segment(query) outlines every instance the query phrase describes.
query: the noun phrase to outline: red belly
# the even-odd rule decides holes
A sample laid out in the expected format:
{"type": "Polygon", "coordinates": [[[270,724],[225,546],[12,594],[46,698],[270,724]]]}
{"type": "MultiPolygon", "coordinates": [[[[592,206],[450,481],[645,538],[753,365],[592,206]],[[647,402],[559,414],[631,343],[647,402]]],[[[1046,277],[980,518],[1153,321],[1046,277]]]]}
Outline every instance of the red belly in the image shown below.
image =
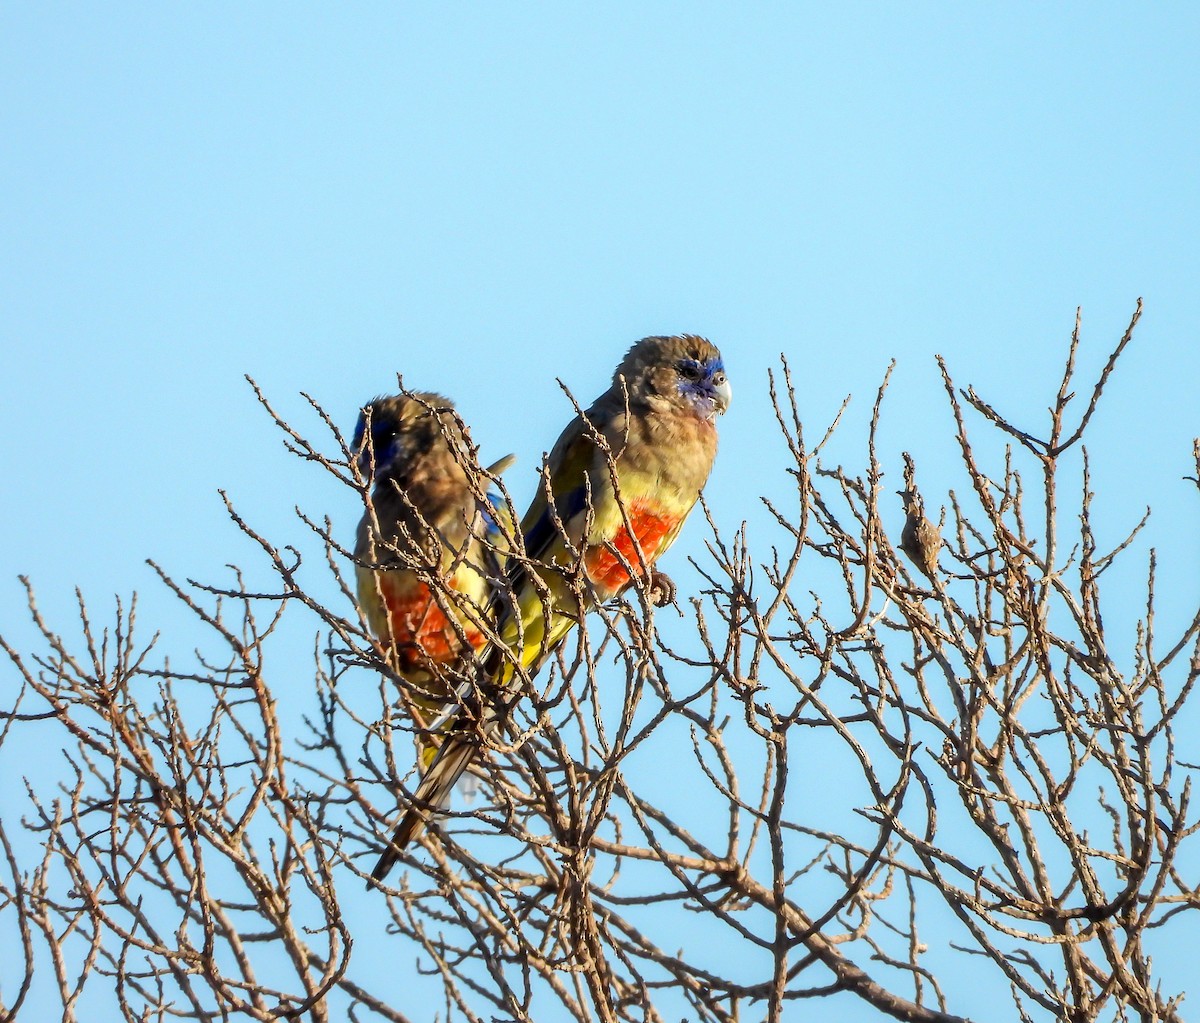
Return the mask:
{"type": "MultiPolygon", "coordinates": [[[[641,565],[630,530],[623,525],[609,543],[624,558],[624,562],[607,544],[594,547],[586,554],[585,561],[588,577],[597,588],[608,595],[617,593],[633,580],[624,564],[630,565],[636,574],[641,575],[641,565]]],[[[651,566],[660,553],[667,535],[678,524],[679,516],[656,514],[638,503],[629,508],[629,522],[647,565],[651,566]]]]}
{"type": "MultiPolygon", "coordinates": [[[[462,645],[452,623],[433,598],[429,587],[423,583],[416,583],[409,579],[400,588],[391,583],[391,577],[384,575],[381,588],[388,611],[389,626],[401,669],[412,669],[427,661],[446,663],[453,661],[460,653],[462,645]]],[[[483,634],[466,624],[463,630],[472,648],[477,649],[483,644],[483,634]]]]}

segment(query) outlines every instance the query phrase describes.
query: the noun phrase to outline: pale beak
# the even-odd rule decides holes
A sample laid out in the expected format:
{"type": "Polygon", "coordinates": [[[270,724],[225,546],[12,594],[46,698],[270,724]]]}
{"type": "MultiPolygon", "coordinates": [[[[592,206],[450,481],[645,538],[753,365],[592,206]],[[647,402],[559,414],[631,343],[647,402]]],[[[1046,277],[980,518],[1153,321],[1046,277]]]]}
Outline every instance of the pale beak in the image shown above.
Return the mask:
{"type": "Polygon", "coordinates": [[[732,401],[732,387],[727,378],[722,373],[719,378],[714,381],[713,391],[715,398],[718,413],[723,414],[727,411],[732,401]]]}

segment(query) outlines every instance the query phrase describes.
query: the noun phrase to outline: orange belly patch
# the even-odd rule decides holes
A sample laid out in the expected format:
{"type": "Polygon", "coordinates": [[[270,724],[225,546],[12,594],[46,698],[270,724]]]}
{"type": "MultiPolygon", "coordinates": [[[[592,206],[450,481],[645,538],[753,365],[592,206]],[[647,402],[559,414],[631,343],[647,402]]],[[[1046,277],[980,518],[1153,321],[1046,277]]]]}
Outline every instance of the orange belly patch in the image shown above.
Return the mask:
{"type": "MultiPolygon", "coordinates": [[[[609,544],[595,546],[585,554],[585,566],[589,579],[600,590],[615,593],[627,586],[632,578],[625,564],[631,566],[636,574],[641,575],[641,566],[634,542],[624,523],[609,544]],[[618,557],[613,548],[623,557],[618,557]]],[[[647,564],[651,565],[660,553],[667,535],[679,522],[679,516],[655,514],[643,505],[635,504],[629,509],[629,523],[647,564]]]]}
{"type": "MultiPolygon", "coordinates": [[[[389,584],[390,580],[386,574],[381,581],[381,587],[388,614],[389,627],[401,670],[411,670],[428,661],[448,664],[457,657],[461,649],[461,643],[452,623],[433,598],[430,588],[425,583],[413,583],[411,579],[401,589],[389,584]]],[[[478,649],[485,639],[480,632],[465,624],[464,631],[472,649],[478,649]]]]}

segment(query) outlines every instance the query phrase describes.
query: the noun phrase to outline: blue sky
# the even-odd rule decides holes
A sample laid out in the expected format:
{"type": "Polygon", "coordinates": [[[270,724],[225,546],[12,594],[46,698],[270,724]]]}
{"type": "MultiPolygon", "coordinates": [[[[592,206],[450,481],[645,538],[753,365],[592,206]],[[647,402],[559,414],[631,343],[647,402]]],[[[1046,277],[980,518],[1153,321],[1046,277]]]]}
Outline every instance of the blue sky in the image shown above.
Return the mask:
{"type": "MultiPolygon", "coordinates": [[[[602,389],[624,348],[646,333],[699,331],[721,345],[736,393],[709,496],[724,527],[758,513],[752,495],[779,486],[784,453],[772,436],[765,375],[783,352],[792,364],[808,430],[820,431],[848,392],[856,397],[843,460],[852,465],[874,389],[892,357],[899,361],[885,418],[887,458],[911,449],[932,482],[953,458],[933,355],[1032,428],[1043,423],[1078,304],[1085,311],[1081,380],[1089,383],[1143,295],[1147,314],[1095,425],[1095,481],[1111,543],[1152,503],[1156,541],[1173,552],[1163,582],[1183,613],[1200,599],[1195,489],[1187,484],[1200,378],[1199,13],[1187,4],[831,5],[126,5],[4,4],[0,9],[0,313],[0,470],[6,483],[0,509],[0,624],[22,639],[20,573],[31,574],[49,614],[65,615],[76,583],[102,608],[114,593],[157,592],[144,558],[204,579],[245,554],[215,494],[220,486],[270,535],[294,533],[293,505],[353,521],[353,503],[287,457],[242,377],[251,373],[284,410],[302,417],[305,390],[351,429],[359,403],[404,380],[455,397],[488,455],[516,451],[515,495],[530,495],[533,468],[570,414],[556,376],[586,401],[602,389]]],[[[701,544],[696,526],[679,543],[701,544]]]]}

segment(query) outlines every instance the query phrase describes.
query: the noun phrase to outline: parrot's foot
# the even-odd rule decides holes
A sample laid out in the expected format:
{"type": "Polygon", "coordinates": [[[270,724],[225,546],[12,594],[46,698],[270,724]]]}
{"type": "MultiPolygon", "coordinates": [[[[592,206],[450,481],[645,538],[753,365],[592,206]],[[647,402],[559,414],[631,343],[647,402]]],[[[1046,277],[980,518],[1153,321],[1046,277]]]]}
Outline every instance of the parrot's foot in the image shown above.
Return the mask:
{"type": "Polygon", "coordinates": [[[664,573],[655,571],[650,573],[646,586],[647,596],[655,607],[661,608],[675,603],[676,597],[676,584],[664,573]]]}

